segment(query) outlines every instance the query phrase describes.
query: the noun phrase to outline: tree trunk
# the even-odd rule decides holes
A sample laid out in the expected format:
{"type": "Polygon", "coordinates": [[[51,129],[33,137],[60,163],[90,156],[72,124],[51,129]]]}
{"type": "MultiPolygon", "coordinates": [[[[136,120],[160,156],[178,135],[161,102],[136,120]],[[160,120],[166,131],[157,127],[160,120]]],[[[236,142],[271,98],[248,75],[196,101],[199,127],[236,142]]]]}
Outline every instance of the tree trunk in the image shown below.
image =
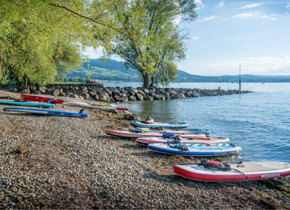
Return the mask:
{"type": "Polygon", "coordinates": [[[142,74],[143,78],[143,87],[145,88],[149,88],[151,84],[149,75],[147,74],[142,74]]]}
{"type": "Polygon", "coordinates": [[[3,61],[2,57],[2,53],[0,51],[0,82],[2,78],[2,70],[4,61],[3,61]]]}
{"type": "Polygon", "coordinates": [[[150,88],[153,88],[154,86],[154,75],[153,77],[152,75],[151,80],[150,88]]]}

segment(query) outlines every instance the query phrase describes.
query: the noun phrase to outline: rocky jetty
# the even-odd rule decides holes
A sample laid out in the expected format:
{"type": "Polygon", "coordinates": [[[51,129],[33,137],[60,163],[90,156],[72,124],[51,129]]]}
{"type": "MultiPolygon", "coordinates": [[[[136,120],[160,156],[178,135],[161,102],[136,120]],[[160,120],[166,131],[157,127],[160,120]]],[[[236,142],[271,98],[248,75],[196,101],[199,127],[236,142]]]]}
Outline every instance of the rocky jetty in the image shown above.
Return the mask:
{"type": "Polygon", "coordinates": [[[75,85],[71,84],[53,85],[41,86],[19,87],[10,87],[9,90],[30,94],[44,94],[49,95],[69,97],[83,99],[111,102],[139,101],[146,100],[163,100],[180,99],[190,97],[212,96],[225,95],[237,94],[242,93],[248,93],[249,91],[230,90],[216,89],[212,90],[202,89],[176,88],[157,88],[157,87],[148,89],[139,87],[140,88],[126,87],[122,88],[118,87],[104,87],[104,85],[100,83],[94,84],[77,84],[75,85]]]}

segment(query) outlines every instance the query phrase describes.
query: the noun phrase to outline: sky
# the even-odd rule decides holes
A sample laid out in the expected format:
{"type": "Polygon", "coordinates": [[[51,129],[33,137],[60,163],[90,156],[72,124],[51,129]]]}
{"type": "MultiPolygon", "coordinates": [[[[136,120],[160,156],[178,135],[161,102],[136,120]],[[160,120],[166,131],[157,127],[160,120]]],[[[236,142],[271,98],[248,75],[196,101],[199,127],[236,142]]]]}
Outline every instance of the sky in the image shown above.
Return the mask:
{"type": "MultiPolygon", "coordinates": [[[[181,19],[177,18],[176,22],[179,28],[188,34],[188,38],[185,42],[186,56],[184,60],[177,63],[178,68],[192,74],[201,75],[233,75],[238,74],[240,63],[242,67],[242,74],[269,75],[290,75],[290,0],[195,0],[198,17],[192,22],[185,22],[181,19]]],[[[84,53],[88,58],[97,58],[102,57],[102,49],[95,50],[89,47],[84,53]]],[[[120,60],[117,56],[111,58],[120,60]]]]}

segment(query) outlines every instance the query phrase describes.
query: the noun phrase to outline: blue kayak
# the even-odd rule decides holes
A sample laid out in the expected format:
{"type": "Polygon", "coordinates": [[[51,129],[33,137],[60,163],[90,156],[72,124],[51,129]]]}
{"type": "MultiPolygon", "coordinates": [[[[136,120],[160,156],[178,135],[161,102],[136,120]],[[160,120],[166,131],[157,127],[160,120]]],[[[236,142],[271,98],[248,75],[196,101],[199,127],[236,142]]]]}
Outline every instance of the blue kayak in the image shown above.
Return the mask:
{"type": "Polygon", "coordinates": [[[33,114],[50,115],[62,116],[75,117],[88,117],[88,114],[85,114],[81,112],[83,111],[82,109],[79,113],[75,112],[72,112],[56,110],[37,109],[33,108],[24,108],[15,107],[11,108],[3,108],[3,111],[20,112],[28,113],[33,114]]]}
{"type": "Polygon", "coordinates": [[[1,101],[0,99],[0,104],[10,105],[23,106],[40,107],[51,108],[55,106],[54,104],[49,103],[33,102],[22,101],[12,100],[8,100],[2,99],[1,101]]]}
{"type": "Polygon", "coordinates": [[[234,144],[228,143],[218,143],[214,144],[200,143],[191,144],[181,143],[183,144],[167,143],[162,144],[158,143],[160,144],[150,144],[148,145],[148,149],[152,150],[155,152],[169,154],[173,155],[192,156],[221,156],[235,154],[239,153],[241,149],[241,147],[234,144]]]}
{"type": "Polygon", "coordinates": [[[131,124],[132,125],[136,127],[149,128],[170,128],[175,129],[184,128],[188,127],[188,124],[184,122],[175,122],[165,123],[159,122],[149,123],[137,121],[132,121],[131,124]]]}

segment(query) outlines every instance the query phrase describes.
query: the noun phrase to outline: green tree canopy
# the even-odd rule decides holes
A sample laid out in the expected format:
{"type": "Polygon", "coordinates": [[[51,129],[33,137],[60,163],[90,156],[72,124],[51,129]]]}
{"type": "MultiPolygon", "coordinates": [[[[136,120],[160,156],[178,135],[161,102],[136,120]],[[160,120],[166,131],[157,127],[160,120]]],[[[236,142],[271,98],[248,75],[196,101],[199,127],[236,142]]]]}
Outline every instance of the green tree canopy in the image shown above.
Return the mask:
{"type": "MultiPolygon", "coordinates": [[[[39,1],[29,0],[0,0],[0,79],[3,82],[12,80],[19,83],[23,83],[27,80],[31,83],[46,83],[54,80],[57,71],[66,70],[82,63],[80,53],[80,49],[85,46],[98,46],[98,41],[94,38],[94,34],[102,34],[102,26],[94,26],[87,24],[86,20],[70,13],[52,6],[51,4],[65,5],[74,10],[84,14],[89,14],[93,2],[84,0],[43,0],[39,1]]],[[[97,10],[94,14],[99,14],[97,10]]],[[[103,16],[98,17],[103,19],[103,16]]]]}
{"type": "Polygon", "coordinates": [[[183,42],[186,37],[178,28],[175,23],[175,19],[182,17],[185,20],[192,20],[196,17],[194,0],[136,0],[126,4],[127,0],[123,0],[123,4],[112,3],[111,10],[115,16],[115,20],[119,29],[122,33],[117,34],[114,41],[107,51],[112,54],[116,54],[124,59],[129,67],[136,69],[143,75],[143,86],[146,87],[153,85],[154,79],[163,84],[175,80],[177,75],[176,61],[183,59],[185,57],[184,52],[184,46],[183,42]]]}

